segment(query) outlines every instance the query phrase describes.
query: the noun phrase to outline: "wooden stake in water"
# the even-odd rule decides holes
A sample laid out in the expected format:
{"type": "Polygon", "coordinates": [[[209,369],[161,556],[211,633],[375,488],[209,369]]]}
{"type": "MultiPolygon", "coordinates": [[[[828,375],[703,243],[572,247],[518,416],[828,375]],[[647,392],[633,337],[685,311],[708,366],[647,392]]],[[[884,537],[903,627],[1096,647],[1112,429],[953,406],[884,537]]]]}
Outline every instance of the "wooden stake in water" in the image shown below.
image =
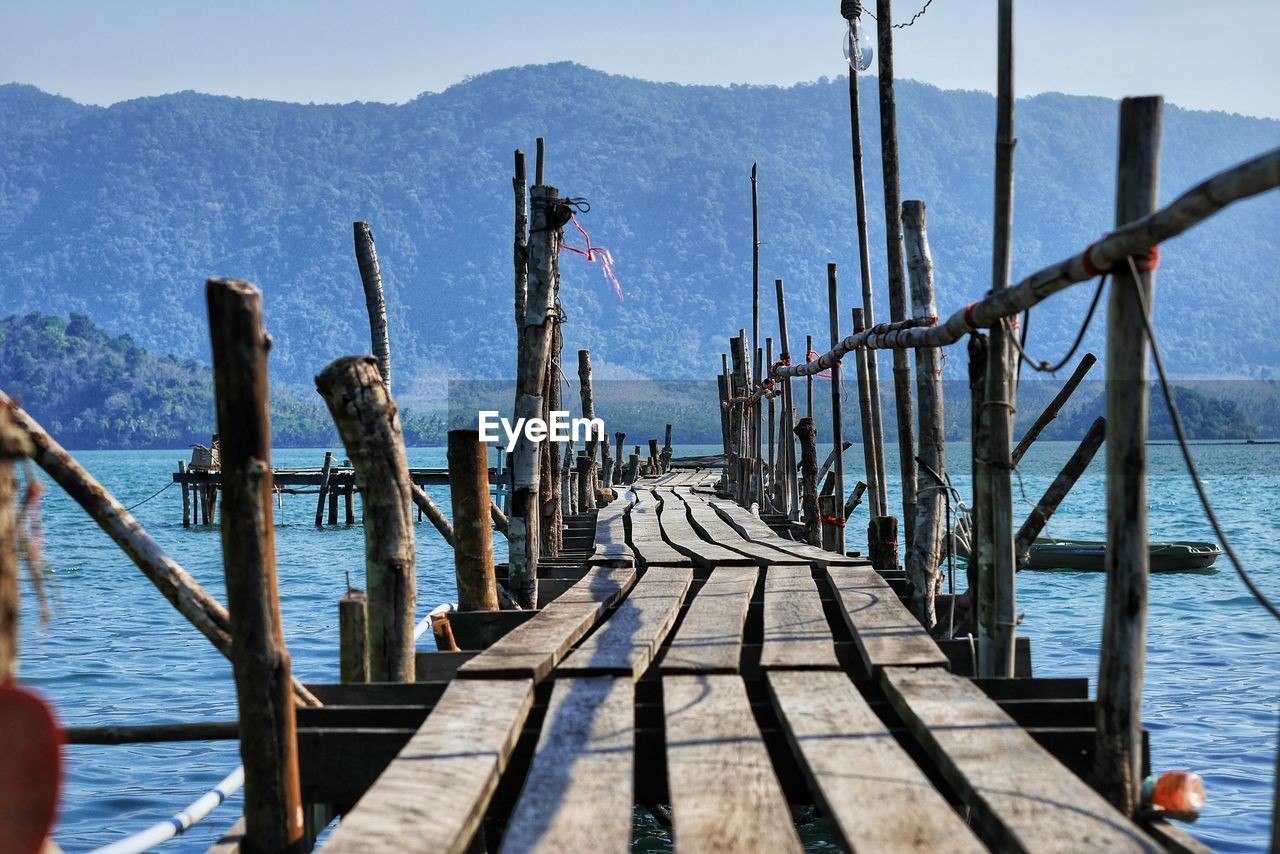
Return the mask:
{"type": "Polygon", "coordinates": [[[487,457],[485,446],[479,439],[478,431],[457,429],[448,431],[447,450],[455,537],[454,556],[459,611],[495,611],[499,609],[493,554],[487,457]]]}
{"type": "Polygon", "coordinates": [[[221,531],[228,602],[232,634],[231,658],[239,712],[240,752],[245,771],[244,810],[247,840],[256,851],[301,851],[305,836],[298,762],[295,709],[291,693],[291,665],[281,624],[275,562],[267,362],[270,340],[262,325],[261,291],[244,281],[211,278],[206,287],[212,354],[212,367],[219,434],[224,507],[221,531]]]}
{"type": "MultiPolygon", "coordinates": [[[[832,434],[834,461],[834,484],[836,500],[832,503],[829,515],[832,519],[835,551],[843,555],[846,549],[845,520],[843,509],[845,496],[844,454],[844,441],[842,415],[842,364],[838,361],[831,369],[832,434]]],[[[832,263],[827,266],[828,282],[829,338],[832,348],[840,340],[839,321],[839,302],[836,264],[832,263]]]]}
{"type": "Polygon", "coordinates": [[[370,325],[371,351],[378,364],[379,372],[389,392],[391,388],[391,363],[388,326],[382,278],[373,236],[368,221],[353,222],[355,252],[366,300],[366,307],[370,325]]]}

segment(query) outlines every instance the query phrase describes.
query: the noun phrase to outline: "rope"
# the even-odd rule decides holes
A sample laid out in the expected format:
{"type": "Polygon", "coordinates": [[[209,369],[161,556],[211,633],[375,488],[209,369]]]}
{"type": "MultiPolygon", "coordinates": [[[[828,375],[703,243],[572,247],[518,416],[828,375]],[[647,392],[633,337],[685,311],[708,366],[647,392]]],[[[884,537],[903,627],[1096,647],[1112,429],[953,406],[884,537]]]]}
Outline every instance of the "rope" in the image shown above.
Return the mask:
{"type": "Polygon", "coordinates": [[[1162,393],[1168,410],[1180,450],[1190,477],[1209,522],[1225,553],[1248,590],[1273,617],[1280,621],[1280,609],[1263,594],[1244,567],[1228,541],[1222,526],[1212,506],[1191,454],[1189,446],[1165,371],[1161,354],[1150,320],[1146,296],[1140,284],[1139,272],[1141,268],[1130,257],[1129,265],[1135,292],[1138,297],[1144,329],[1151,346],[1153,362],[1156,368],[1162,393]]]}
{"type": "MultiPolygon", "coordinates": [[[[910,20],[905,23],[893,24],[892,29],[902,29],[913,25],[927,10],[934,0],[926,0],[922,8],[912,16],[910,20]]],[[[874,20],[876,20],[875,15],[864,9],[862,11],[874,20]]]]}
{"type": "Polygon", "coordinates": [[[161,494],[175,484],[172,480],[171,482],[164,486],[148,497],[128,507],[124,508],[126,512],[130,512],[139,507],[147,503],[161,494]]]}
{"type": "Polygon", "coordinates": [[[1018,354],[1021,362],[1026,364],[1037,372],[1054,374],[1065,366],[1074,356],[1081,345],[1093,318],[1106,282],[1107,273],[1101,273],[1098,285],[1091,302],[1082,325],[1071,347],[1065,356],[1053,365],[1046,361],[1034,361],[1027,354],[1024,347],[1026,341],[1025,333],[1020,343],[1018,335],[1010,334],[1010,340],[1018,354]]]}
{"type": "Polygon", "coordinates": [[[239,766],[213,788],[191,804],[165,821],[159,822],[140,832],[98,849],[94,854],[140,854],[176,836],[180,835],[205,818],[244,784],[244,766],[239,766]]]}

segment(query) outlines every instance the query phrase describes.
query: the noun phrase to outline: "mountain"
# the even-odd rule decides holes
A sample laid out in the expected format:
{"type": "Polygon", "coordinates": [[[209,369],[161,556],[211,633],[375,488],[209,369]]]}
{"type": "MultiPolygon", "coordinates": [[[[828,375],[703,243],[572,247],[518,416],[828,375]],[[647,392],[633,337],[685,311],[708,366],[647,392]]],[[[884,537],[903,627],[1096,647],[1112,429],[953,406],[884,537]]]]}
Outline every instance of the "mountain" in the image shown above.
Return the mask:
{"type": "MultiPolygon", "coordinates": [[[[760,162],[762,204],[762,329],[774,329],[773,278],[786,278],[792,339],[826,341],[825,264],[839,262],[846,310],[857,287],[845,80],[834,79],[787,87],[711,87],[653,83],[557,64],[494,71],[405,104],[304,105],[181,93],[98,107],[83,106],[18,84],[0,90],[0,313],[77,312],[155,352],[208,362],[203,280],[215,274],[246,278],[264,288],[274,379],[306,396],[311,377],[334,356],[369,349],[362,293],[352,251],[351,221],[372,222],[384,273],[399,398],[437,401],[443,378],[507,378],[515,373],[511,299],[512,151],[547,137],[547,182],[593,206],[579,218],[596,244],[612,249],[626,300],[620,303],[598,268],[566,253],[561,260],[566,348],[590,347],[598,377],[709,378],[730,334],[750,323],[750,166],[760,162]]],[[[1157,326],[1171,369],[1182,376],[1280,377],[1276,270],[1280,265],[1280,193],[1234,207],[1162,249],[1156,301],[1157,326]]],[[[985,93],[945,90],[906,80],[897,82],[903,197],[926,199],[940,310],[948,313],[981,296],[989,286],[994,99],[985,93]]],[[[1079,251],[1112,225],[1117,103],[1106,99],[1047,94],[1019,101],[1014,277],[1079,251]]],[[[1163,134],[1161,201],[1224,167],[1280,144],[1280,122],[1168,107],[1163,134]]],[[[866,79],[862,91],[873,263],[880,320],[887,314],[875,80],[866,79]]],[[[1065,349],[1081,321],[1091,288],[1081,285],[1034,312],[1029,349],[1046,359],[1065,349]]],[[[1096,321],[1085,345],[1101,353],[1103,323],[1096,321]]],[[[947,364],[948,376],[964,377],[962,347],[947,364]]]]}

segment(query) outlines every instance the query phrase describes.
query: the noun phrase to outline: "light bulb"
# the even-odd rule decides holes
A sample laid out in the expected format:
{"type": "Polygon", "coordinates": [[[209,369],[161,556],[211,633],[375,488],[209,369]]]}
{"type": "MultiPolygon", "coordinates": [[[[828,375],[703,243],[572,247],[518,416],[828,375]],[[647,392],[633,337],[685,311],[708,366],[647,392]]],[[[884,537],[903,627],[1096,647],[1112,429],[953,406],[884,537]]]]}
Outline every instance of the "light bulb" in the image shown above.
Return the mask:
{"type": "Polygon", "coordinates": [[[844,37],[843,48],[844,57],[850,66],[859,72],[867,70],[871,65],[874,53],[871,41],[865,29],[860,26],[857,19],[849,19],[848,28],[844,37]]]}

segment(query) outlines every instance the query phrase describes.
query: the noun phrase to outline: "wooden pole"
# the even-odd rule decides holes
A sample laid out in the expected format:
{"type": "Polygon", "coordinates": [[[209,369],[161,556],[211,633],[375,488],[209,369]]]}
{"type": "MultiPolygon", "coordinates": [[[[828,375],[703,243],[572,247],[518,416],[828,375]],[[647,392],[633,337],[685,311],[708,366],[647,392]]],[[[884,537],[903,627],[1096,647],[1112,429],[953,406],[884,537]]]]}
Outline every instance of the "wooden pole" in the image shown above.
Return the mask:
{"type": "Polygon", "coordinates": [[[988,354],[988,340],[985,335],[975,332],[970,337],[968,345],[968,361],[971,414],[971,464],[972,478],[971,553],[967,565],[967,578],[970,589],[975,591],[973,615],[975,632],[978,639],[979,673],[994,674],[995,624],[995,606],[996,600],[994,568],[991,558],[991,495],[990,466],[986,457],[988,421],[984,407],[988,354]]]}
{"type": "Polygon", "coordinates": [[[1041,433],[1057,416],[1062,407],[1071,396],[1089,371],[1096,362],[1096,357],[1091,353],[1086,353],[1067,382],[1027,431],[1013,451],[1011,457],[1013,465],[1017,466],[1024,454],[1041,433]]]}
{"type": "Polygon", "coordinates": [[[332,362],[316,378],[316,387],[328,406],[353,467],[355,481],[363,496],[366,578],[369,603],[370,663],[372,681],[414,682],[414,616],[416,604],[415,544],[412,508],[412,489],[398,409],[377,372],[375,359],[367,356],[348,356],[332,362]]]}
{"type": "Polygon", "coordinates": [[[247,839],[255,851],[302,851],[305,843],[294,704],[291,699],[291,665],[281,625],[275,563],[267,358],[270,342],[262,324],[261,291],[246,282],[228,279],[209,279],[206,288],[220,452],[224,507],[221,531],[232,643],[231,658],[239,712],[240,752],[245,771],[244,813],[247,839]]]}
{"type": "Polygon", "coordinates": [[[595,508],[595,503],[591,494],[591,459],[583,452],[578,455],[576,462],[577,484],[577,498],[580,512],[585,513],[595,508]]]}
{"type": "Polygon", "coordinates": [[[640,459],[638,453],[634,453],[629,456],[627,470],[625,474],[624,481],[627,485],[635,482],[639,469],[640,459]]]}
{"type": "Polygon", "coordinates": [[[326,451],[321,471],[321,483],[319,490],[315,515],[315,527],[322,527],[325,507],[325,501],[328,491],[333,455],[331,451],[326,451]]]}
{"type": "MultiPolygon", "coordinates": [[[[918,490],[913,538],[907,545],[907,574],[913,588],[912,603],[917,616],[928,629],[936,624],[935,595],[941,583],[939,568],[944,548],[945,478],[945,441],[940,348],[922,348],[916,351],[915,362],[919,433],[918,431],[920,469],[928,479],[925,486],[918,490]]],[[[904,201],[902,209],[905,253],[909,272],[914,317],[922,323],[936,316],[932,259],[927,236],[924,202],[904,201]]]]}
{"type": "MultiPolygon", "coordinates": [[[[753,163],[751,173],[752,205],[752,327],[751,342],[754,347],[758,347],[760,340],[759,318],[760,314],[759,289],[760,257],[759,220],[758,163],[753,163]]],[[[758,355],[753,364],[753,382],[757,384],[761,383],[763,366],[758,355]]],[[[760,455],[757,447],[756,456],[760,455]]]]}
{"type": "Polygon", "coordinates": [[[801,454],[800,461],[803,519],[805,530],[805,539],[810,545],[821,546],[820,524],[817,487],[816,431],[812,418],[804,417],[798,422],[794,432],[799,441],[801,454]]]}
{"type": "Polygon", "coordinates": [[[191,488],[191,495],[193,504],[192,511],[193,524],[203,524],[202,510],[201,505],[201,487],[193,484],[191,488]]]}
{"type": "MultiPolygon", "coordinates": [[[[72,499],[76,501],[157,588],[165,598],[221,652],[229,658],[231,653],[231,631],[227,611],[160,547],[132,515],[28,414],[14,403],[4,392],[0,391],[0,407],[10,410],[15,425],[27,435],[34,449],[32,458],[72,499]]],[[[294,698],[306,705],[319,705],[318,700],[294,679],[294,698]]]]}
{"type": "Polygon", "coordinates": [[[660,450],[658,444],[658,440],[650,438],[648,443],[650,454],[650,462],[651,470],[656,474],[659,469],[660,450]]]}
{"type": "Polygon", "coordinates": [[[328,524],[331,526],[336,526],[338,522],[338,494],[342,487],[334,487],[329,490],[328,499],[328,524]]]}
{"type": "MultiPolygon", "coordinates": [[[[578,372],[580,383],[581,408],[583,417],[589,419],[595,418],[593,381],[590,359],[590,351],[586,349],[579,349],[578,354],[578,372]]],[[[585,440],[585,451],[592,465],[591,478],[596,479],[595,467],[598,441],[595,437],[594,431],[590,431],[588,436],[585,440]]],[[[591,492],[594,494],[594,483],[591,492]]]]}
{"type": "MultiPolygon", "coordinates": [[[[540,417],[542,408],[541,398],[551,343],[556,285],[558,278],[558,248],[563,224],[568,221],[567,209],[560,203],[557,189],[540,183],[531,190],[531,224],[529,252],[529,281],[527,305],[520,340],[522,352],[517,387],[516,418],[540,417]]],[[[540,448],[522,432],[514,448],[512,509],[508,536],[510,556],[509,569],[511,594],[522,607],[535,608],[540,527],[538,493],[540,478],[540,448]]]]}
{"type": "MultiPolygon", "coordinates": [[[[1149,559],[1147,539],[1147,442],[1148,404],[1147,368],[1148,348],[1142,312],[1144,303],[1150,311],[1154,287],[1154,271],[1140,272],[1136,280],[1123,264],[1113,274],[1108,310],[1107,383],[1107,541],[1106,558],[1107,578],[1096,709],[1095,784],[1118,809],[1132,815],[1140,801],[1142,745],[1141,707],[1146,637],[1149,559]]],[[[1115,224],[1122,225],[1150,213],[1156,207],[1163,100],[1158,97],[1127,98],[1121,102],[1115,224]]]]}
{"type": "Polygon", "coordinates": [[[611,446],[611,442],[607,432],[602,438],[600,443],[601,451],[601,468],[600,485],[604,488],[609,488],[613,482],[613,477],[614,461],[611,446]]]}
{"type": "MultiPolygon", "coordinates": [[[[806,415],[811,421],[813,418],[813,376],[811,375],[806,378],[806,415]]],[[[813,352],[813,339],[811,335],[806,335],[806,361],[808,358],[808,354],[813,352]]]]}
{"type": "Polygon", "coordinates": [[[371,352],[377,361],[379,372],[389,392],[392,386],[391,377],[391,363],[388,326],[382,278],[373,236],[368,221],[353,222],[355,252],[366,300],[366,307],[369,319],[371,340],[371,352]]]}
{"type": "MultiPolygon", "coordinates": [[[[795,447],[791,437],[795,429],[794,414],[794,400],[791,378],[784,378],[782,382],[782,398],[781,427],[778,438],[782,441],[780,466],[782,473],[783,493],[781,497],[783,509],[793,520],[798,517],[799,507],[795,477],[795,447]]],[[[779,357],[784,364],[790,364],[789,339],[786,311],[783,279],[775,280],[781,353],[779,357]]]]}
{"type": "MultiPolygon", "coordinates": [[[[190,487],[184,479],[181,484],[182,498],[182,524],[184,528],[189,528],[191,523],[190,493],[191,493],[190,487]]],[[[182,460],[178,460],[178,474],[185,477],[185,462],[182,460]]]]}
{"type": "MultiPolygon", "coordinates": [[[[992,676],[1013,677],[1016,630],[1016,561],[1014,553],[1011,440],[1016,403],[1015,365],[1016,355],[1010,342],[1012,332],[1003,322],[990,330],[984,415],[987,421],[985,457],[989,462],[991,553],[990,557],[995,579],[995,645],[992,676]]],[[[995,200],[995,232],[993,244],[992,292],[1000,292],[1009,288],[1013,184],[1013,0],[998,0],[998,61],[995,200]]]]}
{"type": "MultiPolygon", "coordinates": [[[[766,417],[767,423],[767,443],[770,504],[779,504],[778,493],[778,488],[780,481],[777,468],[776,441],[776,418],[774,396],[768,396],[766,417]]],[[[766,368],[773,365],[773,337],[767,337],[765,343],[765,352],[766,368]]]]}
{"type": "Polygon", "coordinates": [[[350,484],[344,490],[344,523],[349,526],[355,524],[354,501],[354,484],[350,484]]]}
{"type": "MultiPolygon", "coordinates": [[[[845,521],[843,510],[845,495],[845,478],[843,453],[844,445],[841,392],[842,388],[842,366],[838,364],[831,369],[831,377],[832,433],[836,498],[829,514],[833,518],[834,550],[843,555],[846,550],[845,521]]],[[[840,340],[839,327],[839,301],[836,264],[830,263],[827,268],[828,280],[829,327],[831,344],[840,340]]]]}
{"type": "Polygon", "coordinates": [[[545,141],[544,137],[536,137],[535,186],[544,186],[545,141]]]}
{"type": "MultiPolygon", "coordinates": [[[[514,281],[514,300],[516,335],[518,343],[523,326],[527,299],[528,273],[528,195],[524,152],[517,149],[514,153],[514,173],[513,181],[514,207],[514,230],[513,253],[514,281]]],[[[521,350],[517,345],[517,374],[519,373],[521,350]]]]}
{"type": "Polygon", "coordinates": [[[453,548],[455,540],[452,525],[441,509],[420,486],[410,483],[410,489],[411,499],[418,509],[421,515],[425,515],[449,546],[453,548]]]}
{"type": "Polygon", "coordinates": [[[624,432],[615,432],[614,437],[616,442],[615,449],[615,455],[617,459],[615,475],[615,482],[619,483],[622,482],[624,466],[623,467],[625,434],[624,432]]]}
{"type": "MultiPolygon", "coordinates": [[[[886,237],[886,249],[891,321],[906,320],[908,297],[902,250],[902,229],[900,213],[899,159],[893,62],[893,32],[891,0],[877,0],[877,52],[879,63],[880,118],[886,237]]],[[[895,349],[893,355],[893,369],[903,510],[903,528],[907,542],[911,542],[915,515],[917,468],[912,450],[915,446],[911,366],[908,351],[895,349]]]]}
{"type": "Polygon", "coordinates": [[[459,611],[498,611],[499,607],[494,565],[487,458],[487,451],[476,430],[455,429],[448,431],[447,452],[455,536],[454,555],[459,611]]]}
{"type": "Polygon", "coordinates": [[[368,600],[363,590],[349,589],[339,603],[340,657],[340,681],[344,683],[356,682],[361,683],[368,682],[370,670],[368,626],[367,622],[368,608],[368,600]]]}
{"type": "Polygon", "coordinates": [[[1015,541],[1015,551],[1019,569],[1026,565],[1031,547],[1051,517],[1078,480],[1084,473],[1105,438],[1106,418],[1098,417],[1077,448],[1018,531],[1015,541]]]}
{"type": "Polygon", "coordinates": [[[13,424],[13,416],[8,405],[0,405],[0,685],[16,681],[19,663],[19,559],[17,513],[16,509],[17,483],[15,472],[15,461],[30,455],[34,449],[27,435],[13,424]]]}
{"type": "MultiPolygon", "coordinates": [[[[553,557],[559,555],[563,546],[564,523],[560,505],[560,492],[562,483],[561,458],[558,448],[550,441],[544,441],[542,445],[543,457],[547,470],[542,479],[547,489],[543,507],[542,522],[543,526],[542,535],[543,553],[553,557]]],[[[556,321],[553,332],[549,370],[546,380],[548,394],[544,406],[548,423],[551,411],[562,411],[562,367],[563,331],[560,323],[556,321]]]]}
{"type": "Polygon", "coordinates": [[[661,455],[662,471],[668,471],[673,454],[672,438],[673,432],[673,426],[670,422],[665,425],[664,440],[661,455]]]}
{"type": "Polygon", "coordinates": [[[566,443],[562,457],[561,472],[562,488],[561,497],[562,517],[566,517],[577,513],[576,488],[574,465],[574,444],[572,440],[566,443]]]}

